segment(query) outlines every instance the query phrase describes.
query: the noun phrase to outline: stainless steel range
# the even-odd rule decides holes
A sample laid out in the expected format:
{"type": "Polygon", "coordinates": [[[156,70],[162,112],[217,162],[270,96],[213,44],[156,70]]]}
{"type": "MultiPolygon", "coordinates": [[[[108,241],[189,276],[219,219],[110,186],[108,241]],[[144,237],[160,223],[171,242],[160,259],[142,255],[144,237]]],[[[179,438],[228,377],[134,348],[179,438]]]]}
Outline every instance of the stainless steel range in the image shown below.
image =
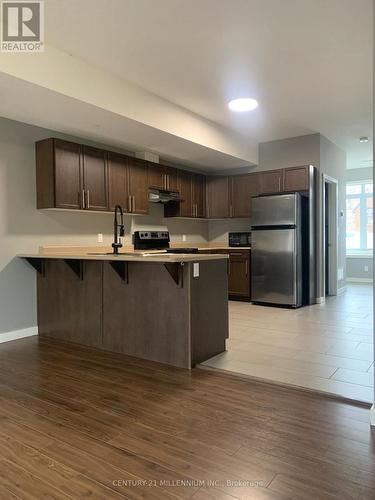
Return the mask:
{"type": "Polygon", "coordinates": [[[198,253],[198,248],[186,247],[188,248],[170,248],[170,235],[168,231],[149,231],[138,231],[134,232],[133,239],[134,250],[146,250],[151,251],[153,250],[164,251],[167,253],[174,253],[178,254],[185,253],[198,253]]]}

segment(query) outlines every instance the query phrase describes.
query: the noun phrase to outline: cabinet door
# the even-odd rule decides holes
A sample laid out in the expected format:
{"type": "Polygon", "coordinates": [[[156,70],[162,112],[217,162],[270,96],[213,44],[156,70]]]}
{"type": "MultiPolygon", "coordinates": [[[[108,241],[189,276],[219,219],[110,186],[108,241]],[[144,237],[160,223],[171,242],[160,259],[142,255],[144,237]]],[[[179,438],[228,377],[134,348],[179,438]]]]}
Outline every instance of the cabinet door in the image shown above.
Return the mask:
{"type": "Polygon", "coordinates": [[[148,168],[148,181],[149,187],[160,189],[166,189],[165,172],[165,170],[163,166],[156,163],[150,162],[149,161],[148,168]]]}
{"type": "Polygon", "coordinates": [[[178,189],[180,196],[183,201],[180,202],[179,216],[184,217],[193,217],[193,185],[192,181],[193,177],[191,173],[183,171],[179,171],[179,178],[178,189]]]}
{"type": "Polygon", "coordinates": [[[170,167],[165,167],[166,185],[166,189],[170,190],[171,191],[178,191],[178,170],[174,168],[170,167]]]}
{"type": "Polygon", "coordinates": [[[242,252],[230,252],[229,271],[229,294],[234,295],[246,297],[250,297],[250,279],[249,256],[249,252],[245,257],[242,252]]]}
{"type": "Polygon", "coordinates": [[[309,189],[309,166],[302,166],[300,167],[293,167],[284,169],[284,180],[283,187],[284,192],[288,192],[305,191],[309,189]]]}
{"type": "Polygon", "coordinates": [[[193,181],[193,212],[195,217],[204,218],[206,215],[206,176],[198,174],[194,174],[192,179],[193,181]]]}
{"type": "Polygon", "coordinates": [[[82,192],[83,188],[81,181],[81,166],[80,161],[81,145],[57,139],[54,142],[55,148],[54,152],[55,156],[55,204],[56,208],[71,209],[78,209],[83,208],[83,196],[82,192]]]}
{"type": "Polygon", "coordinates": [[[129,174],[127,157],[109,152],[108,155],[108,173],[109,195],[109,210],[114,211],[116,205],[120,205],[125,213],[130,211],[129,181],[129,174]]]}
{"type": "Polygon", "coordinates": [[[148,214],[149,210],[148,195],[148,165],[146,161],[139,159],[130,157],[128,158],[129,174],[129,193],[131,197],[131,209],[132,213],[144,214],[148,214]]]}
{"type": "Polygon", "coordinates": [[[251,208],[252,208],[251,200],[253,196],[257,195],[259,190],[258,183],[258,173],[250,173],[248,174],[232,176],[231,179],[231,202],[232,210],[231,217],[251,217],[252,212],[251,208]]]}
{"type": "Polygon", "coordinates": [[[229,178],[226,176],[208,176],[206,181],[207,183],[207,188],[206,192],[207,196],[207,217],[214,218],[226,218],[230,217],[229,190],[229,178]]]}
{"type": "Polygon", "coordinates": [[[108,196],[107,173],[106,151],[86,146],[83,146],[83,184],[86,195],[85,209],[99,211],[108,211],[108,196]]]}
{"type": "Polygon", "coordinates": [[[259,188],[260,194],[265,194],[278,193],[282,192],[283,170],[279,169],[277,170],[271,170],[267,171],[259,172],[259,188]]]}

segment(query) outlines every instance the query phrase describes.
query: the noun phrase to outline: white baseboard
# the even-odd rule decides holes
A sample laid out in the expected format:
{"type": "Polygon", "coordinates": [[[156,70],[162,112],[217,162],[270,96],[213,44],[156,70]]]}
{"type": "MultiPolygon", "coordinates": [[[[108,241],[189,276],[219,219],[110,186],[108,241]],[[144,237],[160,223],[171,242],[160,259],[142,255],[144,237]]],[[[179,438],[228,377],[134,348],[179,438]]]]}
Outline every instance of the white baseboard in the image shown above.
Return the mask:
{"type": "Polygon", "coordinates": [[[346,280],[347,282],[356,283],[373,283],[373,279],[369,278],[353,278],[347,277],[346,280]]]}
{"type": "Polygon", "coordinates": [[[337,289],[337,295],[341,295],[341,294],[345,293],[346,289],[347,291],[347,286],[345,285],[337,289]]]}
{"type": "Polygon", "coordinates": [[[37,326],[24,329],[18,330],[2,333],[0,333],[0,343],[6,342],[31,336],[38,335],[38,327],[37,326]]]}
{"type": "Polygon", "coordinates": [[[375,427],[375,404],[374,404],[371,409],[370,412],[370,425],[375,427]]]}
{"type": "Polygon", "coordinates": [[[317,297],[316,300],[316,304],[324,304],[325,302],[325,297],[317,297]]]}

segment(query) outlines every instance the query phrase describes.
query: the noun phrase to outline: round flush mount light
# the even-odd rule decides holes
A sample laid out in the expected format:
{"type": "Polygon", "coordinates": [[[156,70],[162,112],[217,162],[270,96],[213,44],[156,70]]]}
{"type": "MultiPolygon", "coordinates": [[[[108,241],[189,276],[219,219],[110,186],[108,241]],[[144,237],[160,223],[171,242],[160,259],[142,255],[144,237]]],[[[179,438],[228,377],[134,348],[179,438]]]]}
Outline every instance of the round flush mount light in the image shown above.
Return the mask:
{"type": "Polygon", "coordinates": [[[359,142],[361,143],[365,143],[369,142],[369,138],[367,136],[363,136],[359,138],[359,142]]]}
{"type": "Polygon", "coordinates": [[[258,101],[252,98],[236,98],[238,99],[231,100],[228,104],[229,109],[236,112],[242,112],[251,111],[257,108],[258,106],[258,101]]]}

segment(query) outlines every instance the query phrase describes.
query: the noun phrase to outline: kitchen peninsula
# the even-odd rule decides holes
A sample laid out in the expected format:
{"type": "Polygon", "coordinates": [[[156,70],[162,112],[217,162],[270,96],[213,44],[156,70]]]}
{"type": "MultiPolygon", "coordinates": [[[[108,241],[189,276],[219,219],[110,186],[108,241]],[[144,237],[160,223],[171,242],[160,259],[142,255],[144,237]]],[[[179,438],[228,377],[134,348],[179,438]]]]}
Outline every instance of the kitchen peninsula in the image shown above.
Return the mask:
{"type": "Polygon", "coordinates": [[[155,361],[189,369],[195,365],[225,350],[225,340],[228,336],[228,294],[227,255],[155,254],[142,255],[134,253],[106,254],[74,253],[68,249],[63,254],[60,249],[59,253],[42,253],[17,255],[34,267],[37,272],[38,327],[39,335],[155,361]]]}

